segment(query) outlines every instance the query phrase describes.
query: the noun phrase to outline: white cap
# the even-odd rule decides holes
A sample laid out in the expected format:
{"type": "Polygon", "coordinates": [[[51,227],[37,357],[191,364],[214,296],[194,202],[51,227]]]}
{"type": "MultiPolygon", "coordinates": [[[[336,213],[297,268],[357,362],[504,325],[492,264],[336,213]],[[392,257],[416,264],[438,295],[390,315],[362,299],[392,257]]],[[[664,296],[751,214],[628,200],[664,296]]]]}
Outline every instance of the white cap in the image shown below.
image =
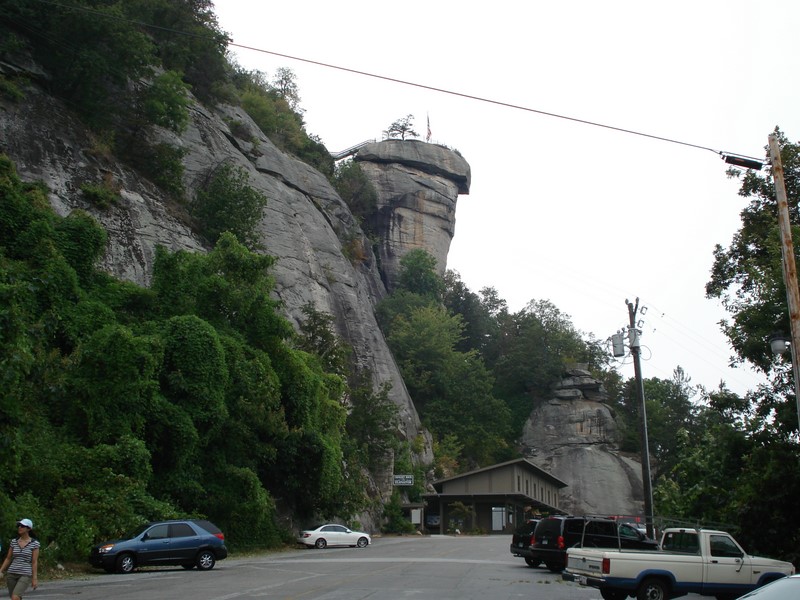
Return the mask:
{"type": "Polygon", "coordinates": [[[20,525],[27,527],[31,529],[33,528],[33,524],[31,520],[26,518],[22,519],[21,519],[17,522],[19,526],[20,525]]]}

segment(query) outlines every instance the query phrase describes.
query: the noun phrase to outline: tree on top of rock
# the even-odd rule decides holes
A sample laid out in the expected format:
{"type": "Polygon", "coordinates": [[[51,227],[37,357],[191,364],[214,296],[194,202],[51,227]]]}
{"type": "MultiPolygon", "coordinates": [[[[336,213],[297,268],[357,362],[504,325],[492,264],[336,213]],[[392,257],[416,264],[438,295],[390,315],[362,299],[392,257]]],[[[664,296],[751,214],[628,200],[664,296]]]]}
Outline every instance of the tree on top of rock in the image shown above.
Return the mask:
{"type": "Polygon", "coordinates": [[[413,123],[414,115],[408,114],[407,116],[392,123],[386,132],[389,138],[400,138],[401,140],[405,140],[407,136],[415,138],[419,137],[419,134],[413,130],[413,123]]]}

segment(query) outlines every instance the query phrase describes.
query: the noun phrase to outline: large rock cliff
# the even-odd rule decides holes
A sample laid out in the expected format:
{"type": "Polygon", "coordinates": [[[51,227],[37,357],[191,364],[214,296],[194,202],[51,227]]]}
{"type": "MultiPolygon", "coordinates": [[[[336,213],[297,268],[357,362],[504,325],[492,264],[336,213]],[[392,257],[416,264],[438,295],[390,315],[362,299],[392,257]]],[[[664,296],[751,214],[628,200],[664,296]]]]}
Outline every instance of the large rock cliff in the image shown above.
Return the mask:
{"type": "MultiPolygon", "coordinates": [[[[190,200],[212,170],[223,163],[246,169],[250,185],[269,199],[259,226],[264,252],[278,258],[272,272],[276,281],[275,295],[284,303],[286,316],[297,325],[307,302],[334,316],[338,334],[353,346],[357,362],[373,371],[376,383],[391,382],[390,396],[401,412],[400,436],[406,439],[425,438],[420,462],[428,463],[432,460],[430,435],[424,430],[393,357],[376,322],[373,307],[387,293],[369,244],[349,209],[322,174],[306,164],[278,150],[242,109],[226,105],[212,110],[193,103],[189,127],[181,136],[162,129],[152,134],[155,142],[166,142],[185,151],[183,182],[190,200]],[[347,258],[344,246],[360,244],[357,261],[347,258]]],[[[37,83],[46,77],[39,68],[23,60],[14,64],[0,63],[0,73],[26,74],[30,79],[23,101],[15,102],[0,97],[0,150],[13,160],[22,179],[43,182],[50,191],[50,203],[61,216],[79,208],[89,213],[107,229],[110,236],[101,267],[119,277],[146,286],[150,281],[156,245],[172,250],[205,251],[209,250],[180,216],[182,208],[151,183],[106,152],[86,127],[61,103],[45,93],[37,83]],[[121,202],[99,211],[80,194],[81,185],[111,180],[120,190],[121,202]]],[[[417,184],[428,189],[447,186],[440,174],[432,174],[428,183],[420,171],[417,184]]],[[[432,163],[425,168],[435,173],[439,168],[432,163]]],[[[441,155],[426,155],[432,160],[441,155]]],[[[440,258],[445,265],[446,252],[440,258]]]]}
{"type": "Polygon", "coordinates": [[[388,289],[392,290],[396,282],[402,257],[411,250],[423,248],[435,258],[441,276],[445,272],[450,244],[454,234],[456,202],[459,194],[468,194],[471,176],[469,164],[457,153],[442,146],[414,140],[387,140],[382,142],[369,144],[360,149],[355,157],[367,177],[373,184],[377,192],[377,213],[375,217],[375,228],[380,241],[378,250],[382,273],[388,289]]]}

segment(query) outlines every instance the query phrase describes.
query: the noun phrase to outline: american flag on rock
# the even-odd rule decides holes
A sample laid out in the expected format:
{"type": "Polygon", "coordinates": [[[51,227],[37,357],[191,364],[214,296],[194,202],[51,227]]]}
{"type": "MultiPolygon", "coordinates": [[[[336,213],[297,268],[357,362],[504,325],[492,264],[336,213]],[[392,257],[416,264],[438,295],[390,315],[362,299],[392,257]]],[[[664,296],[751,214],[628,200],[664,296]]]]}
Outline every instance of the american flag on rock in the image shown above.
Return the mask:
{"type": "Polygon", "coordinates": [[[426,142],[429,142],[431,137],[430,120],[428,114],[427,119],[427,129],[426,142]]]}

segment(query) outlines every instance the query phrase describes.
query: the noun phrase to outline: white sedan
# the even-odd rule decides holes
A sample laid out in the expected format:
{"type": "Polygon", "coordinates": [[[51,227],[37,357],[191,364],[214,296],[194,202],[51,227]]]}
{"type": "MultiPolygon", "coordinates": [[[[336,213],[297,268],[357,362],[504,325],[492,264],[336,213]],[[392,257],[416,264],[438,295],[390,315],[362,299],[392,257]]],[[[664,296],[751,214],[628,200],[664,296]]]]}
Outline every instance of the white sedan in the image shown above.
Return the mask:
{"type": "Polygon", "coordinates": [[[297,539],[298,543],[302,544],[309,547],[315,547],[320,549],[330,546],[346,546],[363,548],[371,543],[371,538],[369,534],[351,530],[344,526],[336,524],[325,524],[308,530],[304,530],[299,533],[297,539]]]}

